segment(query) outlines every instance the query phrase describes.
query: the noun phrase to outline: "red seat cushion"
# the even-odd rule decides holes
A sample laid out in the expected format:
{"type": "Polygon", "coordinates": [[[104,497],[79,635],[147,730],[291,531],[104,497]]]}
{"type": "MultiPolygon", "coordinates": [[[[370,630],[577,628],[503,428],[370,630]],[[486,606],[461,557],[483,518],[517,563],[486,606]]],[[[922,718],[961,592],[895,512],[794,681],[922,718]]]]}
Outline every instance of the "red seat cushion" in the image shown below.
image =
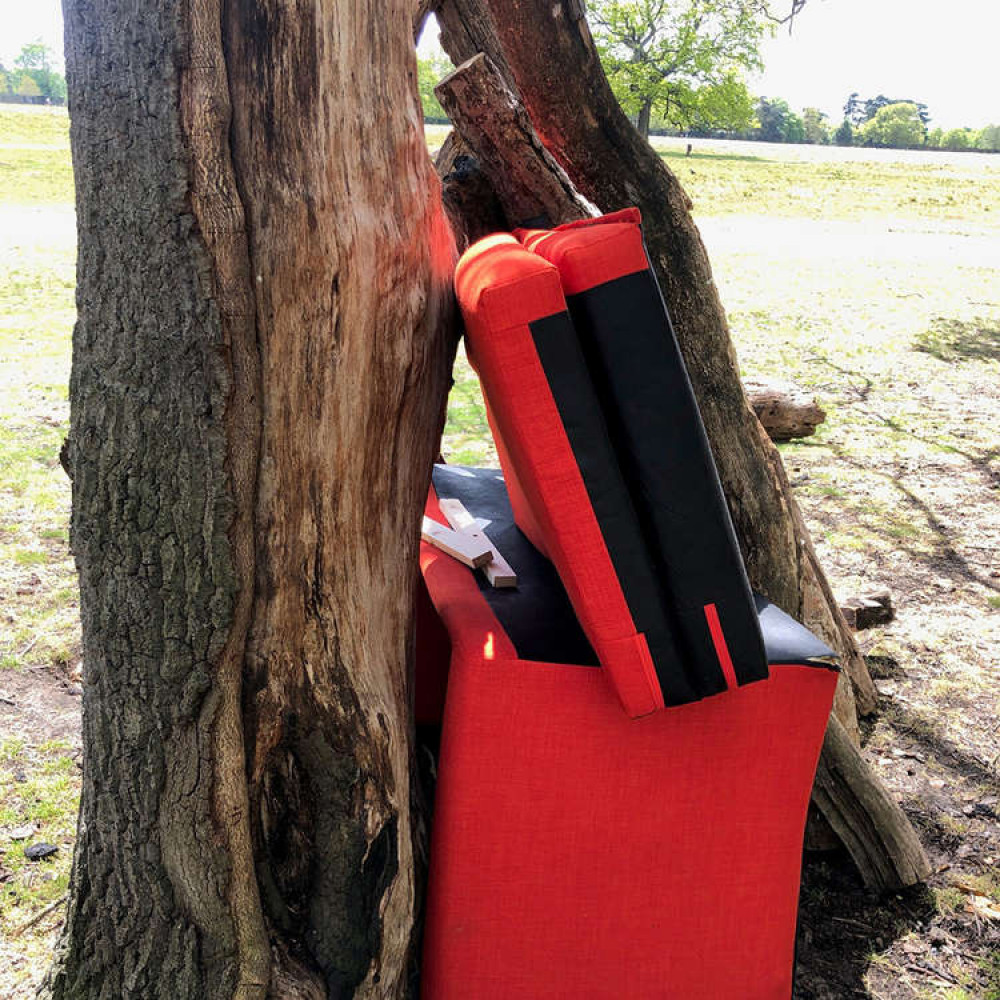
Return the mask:
{"type": "MultiPolygon", "coordinates": [[[[450,639],[450,658],[435,798],[421,984],[423,1000],[539,1000],[691,998],[786,1000],[790,997],[802,838],[810,787],[837,678],[836,672],[807,662],[830,651],[775,609],[761,607],[773,624],[772,658],[793,661],[771,665],[770,679],[640,719],[628,719],[596,666],[524,658],[525,650],[545,657],[579,645],[571,635],[539,643],[537,627],[572,630],[576,623],[560,609],[560,583],[513,527],[496,472],[449,468],[435,471],[438,492],[460,498],[471,513],[491,519],[486,530],[523,579],[517,591],[493,591],[475,573],[425,543],[420,562],[433,610],[425,606],[418,633],[418,669],[448,647],[423,642],[429,613],[439,615],[450,639]]],[[[439,663],[427,675],[436,686],[445,674],[439,663]]],[[[442,520],[433,491],[426,512],[442,520]]]]}

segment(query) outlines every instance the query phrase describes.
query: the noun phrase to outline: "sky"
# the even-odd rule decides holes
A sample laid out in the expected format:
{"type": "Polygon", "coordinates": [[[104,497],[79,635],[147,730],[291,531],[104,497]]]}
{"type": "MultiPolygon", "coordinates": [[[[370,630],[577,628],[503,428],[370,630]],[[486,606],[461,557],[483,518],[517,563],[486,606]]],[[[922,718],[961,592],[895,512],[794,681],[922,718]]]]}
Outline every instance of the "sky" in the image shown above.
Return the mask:
{"type": "MultiPolygon", "coordinates": [[[[929,106],[933,126],[947,128],[1000,123],[1000,0],[962,0],[953,4],[936,0],[808,0],[789,34],[786,27],[764,46],[765,72],[749,82],[753,93],[785,99],[795,110],[812,105],[826,112],[835,123],[840,120],[845,100],[855,90],[864,98],[882,94],[922,101],[929,106]]],[[[0,0],[0,60],[8,68],[24,43],[40,37],[58,53],[61,65],[62,22],[60,0],[0,0]]],[[[430,31],[420,47],[425,51],[435,43],[430,31]]],[[[771,0],[777,6],[787,0],[771,0]]]]}

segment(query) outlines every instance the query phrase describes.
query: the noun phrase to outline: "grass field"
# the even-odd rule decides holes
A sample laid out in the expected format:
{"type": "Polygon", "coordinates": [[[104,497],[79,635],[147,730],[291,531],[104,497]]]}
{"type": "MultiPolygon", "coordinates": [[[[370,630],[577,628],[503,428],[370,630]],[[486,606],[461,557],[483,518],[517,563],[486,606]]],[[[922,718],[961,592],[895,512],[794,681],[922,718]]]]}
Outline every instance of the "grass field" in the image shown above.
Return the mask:
{"type": "MultiPolygon", "coordinates": [[[[798,998],[1000,998],[1000,934],[988,908],[1000,899],[997,782],[997,631],[1000,624],[1000,435],[1000,157],[913,154],[699,142],[689,157],[677,140],[662,143],[665,160],[684,182],[710,253],[744,374],[790,379],[814,391],[829,415],[814,437],[781,450],[835,590],[841,598],[887,586],[899,610],[895,623],[860,636],[883,696],[880,714],[868,727],[866,754],[917,823],[938,869],[929,889],[877,903],[866,896],[836,857],[808,867],[798,998]]],[[[0,725],[0,997],[30,997],[59,923],[58,909],[25,926],[66,890],[79,776],[78,691],[73,677],[80,642],[73,569],[67,546],[69,487],[57,459],[66,426],[75,244],[66,114],[41,109],[0,111],[0,725]],[[28,862],[23,847],[43,840],[60,848],[50,860],[28,862]]],[[[454,461],[488,463],[494,458],[475,379],[460,360],[446,430],[445,453],[454,461]]]]}

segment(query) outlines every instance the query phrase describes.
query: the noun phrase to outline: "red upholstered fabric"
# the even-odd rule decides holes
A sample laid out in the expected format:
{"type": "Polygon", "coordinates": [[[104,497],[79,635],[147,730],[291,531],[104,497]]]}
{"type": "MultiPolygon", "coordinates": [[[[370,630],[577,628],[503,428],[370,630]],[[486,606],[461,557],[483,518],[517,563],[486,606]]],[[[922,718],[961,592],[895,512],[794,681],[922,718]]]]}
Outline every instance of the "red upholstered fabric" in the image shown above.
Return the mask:
{"type": "MultiPolygon", "coordinates": [[[[594,647],[628,715],[639,716],[662,708],[664,703],[644,635],[638,633],[535,347],[529,323],[565,312],[565,302],[556,268],[525,249],[510,235],[499,234],[480,241],[463,256],[456,272],[456,290],[464,318],[470,361],[479,373],[518,523],[554,562],[583,628],[594,647]]],[[[657,587],[651,562],[644,567],[652,588],[657,587]]],[[[626,508],[617,515],[624,520],[634,516],[626,508]]]]}
{"type": "Polygon", "coordinates": [[[641,220],[638,208],[628,208],[602,217],[569,223],[552,230],[518,229],[514,234],[526,248],[541,255],[560,269],[564,294],[570,296],[648,267],[648,262],[641,240],[632,239],[641,220]],[[582,229],[590,230],[584,240],[580,239],[582,229]]]}
{"type": "Polygon", "coordinates": [[[837,674],[809,666],[773,666],[768,680],[640,719],[627,719],[598,668],[520,660],[466,568],[425,544],[420,557],[429,593],[453,640],[436,792],[422,975],[423,1000],[602,1000],[669,998],[676,1000],[786,1000],[790,997],[802,837],[809,793],[837,674]]]}

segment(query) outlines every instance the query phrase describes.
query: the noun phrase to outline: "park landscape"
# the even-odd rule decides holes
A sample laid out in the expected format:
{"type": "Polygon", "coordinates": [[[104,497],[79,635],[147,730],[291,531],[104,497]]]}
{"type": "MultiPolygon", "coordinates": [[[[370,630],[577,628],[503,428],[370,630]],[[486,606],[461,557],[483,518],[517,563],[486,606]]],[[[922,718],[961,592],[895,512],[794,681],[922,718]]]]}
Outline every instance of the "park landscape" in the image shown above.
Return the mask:
{"type": "MultiPolygon", "coordinates": [[[[744,377],[788,379],[814,394],[828,415],[813,437],[781,446],[782,457],[834,590],[841,600],[887,588],[897,611],[894,622],[858,634],[880,694],[878,713],[865,722],[865,755],[915,823],[935,869],[927,885],[882,899],[871,898],[841,854],[813,854],[805,867],[798,959],[797,998],[1000,998],[1000,805],[998,801],[997,624],[1000,619],[1000,441],[1000,157],[988,154],[693,140],[653,137],[654,146],[684,185],[710,255],[744,377]]],[[[74,305],[75,226],[67,115],[59,108],[0,110],[0,792],[0,997],[31,997],[52,953],[71,862],[80,774],[78,609],[73,562],[68,545],[69,486],[58,455],[68,424],[68,386],[74,305]],[[29,861],[25,848],[44,843],[58,848],[49,857],[29,861]]],[[[447,459],[479,465],[495,461],[475,377],[459,354],[443,447],[447,459]]],[[[446,129],[429,125],[428,146],[439,146],[446,129]]]]}

